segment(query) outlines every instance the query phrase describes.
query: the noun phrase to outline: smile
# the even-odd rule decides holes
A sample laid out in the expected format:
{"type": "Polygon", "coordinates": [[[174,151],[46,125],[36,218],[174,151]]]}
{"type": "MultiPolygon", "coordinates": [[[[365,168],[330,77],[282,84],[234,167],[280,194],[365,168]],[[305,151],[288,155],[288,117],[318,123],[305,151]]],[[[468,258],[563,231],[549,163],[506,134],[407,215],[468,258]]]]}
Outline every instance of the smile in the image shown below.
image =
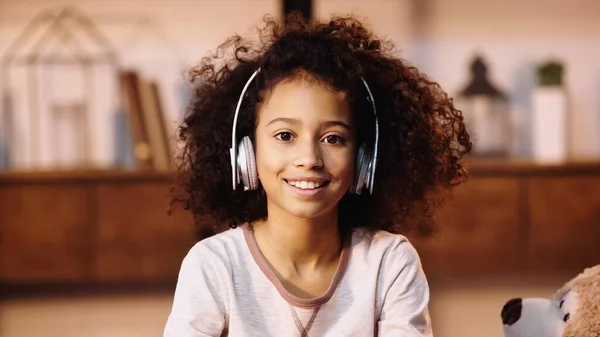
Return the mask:
{"type": "Polygon", "coordinates": [[[295,193],[297,195],[304,198],[309,197],[313,197],[319,194],[326,189],[323,188],[328,185],[330,181],[320,180],[290,180],[284,179],[287,184],[295,193]]]}
{"type": "Polygon", "coordinates": [[[287,183],[292,186],[305,190],[313,190],[326,185],[329,182],[325,181],[324,182],[304,181],[290,181],[286,180],[287,183]]]}

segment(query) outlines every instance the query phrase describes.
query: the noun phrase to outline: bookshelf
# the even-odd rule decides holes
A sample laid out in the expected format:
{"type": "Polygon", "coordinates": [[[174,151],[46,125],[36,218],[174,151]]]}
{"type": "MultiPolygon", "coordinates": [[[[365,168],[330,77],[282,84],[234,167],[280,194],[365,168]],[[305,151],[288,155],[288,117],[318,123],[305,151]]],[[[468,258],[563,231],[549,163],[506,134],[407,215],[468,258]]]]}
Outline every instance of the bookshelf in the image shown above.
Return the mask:
{"type": "Polygon", "coordinates": [[[10,43],[0,58],[0,171],[35,171],[134,168],[172,170],[175,145],[172,141],[173,131],[172,112],[180,109],[168,104],[169,88],[160,76],[149,75],[139,63],[126,62],[125,51],[117,48],[109,35],[90,16],[75,5],[68,5],[39,11],[10,43]]]}

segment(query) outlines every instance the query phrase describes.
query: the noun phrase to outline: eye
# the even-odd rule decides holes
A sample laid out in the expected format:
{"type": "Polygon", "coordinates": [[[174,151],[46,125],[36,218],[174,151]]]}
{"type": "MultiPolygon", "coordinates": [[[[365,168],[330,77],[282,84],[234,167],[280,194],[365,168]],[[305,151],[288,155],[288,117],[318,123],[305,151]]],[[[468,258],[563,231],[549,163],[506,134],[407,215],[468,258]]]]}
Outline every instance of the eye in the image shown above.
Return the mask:
{"type": "Polygon", "coordinates": [[[325,137],[325,142],[332,144],[342,144],[344,143],[344,139],[341,137],[337,135],[327,135],[329,136],[325,137]]]}
{"type": "Polygon", "coordinates": [[[564,304],[564,300],[561,300],[560,305],[559,303],[559,308],[562,308],[564,304]]]}
{"type": "Polygon", "coordinates": [[[293,135],[289,132],[280,132],[275,136],[278,140],[285,141],[285,142],[293,140],[293,135]]]}
{"type": "Polygon", "coordinates": [[[565,322],[567,322],[570,318],[570,313],[568,313],[564,315],[563,320],[565,322]]]}

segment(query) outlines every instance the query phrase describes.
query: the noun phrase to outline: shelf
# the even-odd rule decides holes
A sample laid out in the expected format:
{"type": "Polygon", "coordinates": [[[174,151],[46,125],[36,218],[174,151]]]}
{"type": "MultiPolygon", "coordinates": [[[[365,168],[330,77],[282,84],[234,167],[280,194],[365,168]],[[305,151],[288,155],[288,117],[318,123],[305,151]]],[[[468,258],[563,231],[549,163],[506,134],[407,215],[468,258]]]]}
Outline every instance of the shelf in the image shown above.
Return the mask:
{"type": "MultiPolygon", "coordinates": [[[[10,171],[0,172],[0,184],[36,183],[57,181],[64,182],[111,180],[117,181],[122,180],[134,180],[167,181],[175,177],[175,171],[164,171],[129,169],[107,169],[103,170],[71,170],[31,171],[10,171]]],[[[543,165],[527,160],[470,159],[467,163],[471,177],[531,176],[574,175],[600,173],[600,160],[578,161],[572,161],[561,164],[543,165]]]]}
{"type": "Polygon", "coordinates": [[[37,171],[12,171],[0,172],[0,184],[28,184],[32,183],[81,182],[116,181],[149,181],[166,182],[175,177],[175,171],[169,171],[144,170],[128,169],[109,169],[107,170],[77,170],[37,171]]]}
{"type": "MultiPolygon", "coordinates": [[[[124,170],[83,170],[55,172],[7,172],[0,174],[0,231],[2,238],[0,249],[0,283],[25,284],[37,283],[102,284],[170,282],[175,280],[183,257],[196,240],[211,234],[210,228],[195,228],[191,213],[178,207],[169,217],[166,210],[170,202],[169,190],[175,172],[124,170]]],[[[575,162],[562,165],[543,166],[528,162],[511,162],[472,160],[470,164],[472,169],[471,180],[459,187],[438,214],[438,232],[432,238],[411,238],[421,257],[425,270],[431,277],[446,277],[565,272],[575,272],[600,260],[600,250],[595,239],[600,237],[600,199],[597,192],[600,188],[600,162],[575,162]]]]}
{"type": "Polygon", "coordinates": [[[536,163],[530,160],[502,160],[480,159],[471,159],[468,163],[471,176],[495,176],[499,177],[504,176],[546,176],[567,175],[596,174],[600,173],[600,160],[576,161],[571,161],[559,164],[542,164],[536,163]]]}

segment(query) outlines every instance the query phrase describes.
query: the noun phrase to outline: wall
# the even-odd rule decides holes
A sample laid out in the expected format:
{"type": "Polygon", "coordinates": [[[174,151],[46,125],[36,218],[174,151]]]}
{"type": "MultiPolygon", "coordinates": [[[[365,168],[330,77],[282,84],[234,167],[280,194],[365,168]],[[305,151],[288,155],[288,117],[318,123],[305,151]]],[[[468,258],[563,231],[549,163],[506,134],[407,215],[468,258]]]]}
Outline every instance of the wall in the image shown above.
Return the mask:
{"type": "MultiPolygon", "coordinates": [[[[556,57],[566,61],[566,80],[571,96],[571,119],[570,152],[575,159],[588,159],[600,155],[600,65],[600,40],[596,39],[600,31],[600,3],[592,0],[558,0],[526,2],[514,0],[501,2],[466,0],[404,0],[400,1],[384,0],[369,3],[356,0],[315,1],[315,17],[323,19],[333,14],[353,13],[362,18],[380,35],[396,42],[398,52],[443,86],[451,94],[455,94],[466,83],[468,63],[474,53],[482,53],[489,64],[492,80],[510,95],[512,112],[519,134],[518,155],[527,155],[531,149],[528,132],[531,127],[530,108],[534,65],[550,57],[556,57]]],[[[91,0],[76,0],[77,5],[93,17],[114,43],[124,66],[136,65],[146,75],[160,78],[166,90],[165,98],[173,131],[181,115],[181,89],[179,85],[183,69],[196,63],[232,33],[250,36],[265,14],[279,15],[279,4],[277,0],[178,1],[170,2],[160,0],[146,1],[139,0],[102,2],[91,0]],[[146,24],[136,25],[134,18],[150,19],[146,24]]],[[[13,40],[27,22],[42,9],[51,8],[70,2],[62,0],[2,0],[0,4],[0,53],[4,51],[8,42],[13,40]]],[[[108,164],[114,153],[111,143],[99,141],[94,148],[100,165],[108,164]]],[[[113,139],[105,113],[104,118],[96,116],[97,138],[113,139]]],[[[24,145],[21,152],[27,157],[28,147],[24,145]]],[[[29,123],[23,122],[25,133],[29,123]]]]}
{"type": "MultiPolygon", "coordinates": [[[[143,76],[159,79],[170,125],[170,135],[174,134],[176,126],[181,119],[184,90],[182,76],[185,70],[198,62],[233,33],[248,35],[254,32],[252,27],[260,24],[265,13],[277,15],[279,9],[277,0],[255,0],[200,1],[184,0],[172,1],[114,0],[103,1],[87,0],[72,1],[56,0],[28,0],[24,1],[2,0],[0,4],[0,55],[4,54],[7,48],[39,12],[73,3],[94,20],[111,42],[111,49],[117,52],[121,67],[133,67],[139,70],[143,76]]],[[[105,66],[95,66],[95,87],[89,127],[93,133],[91,148],[94,166],[107,167],[112,166],[115,155],[114,112],[117,107],[115,75],[105,66]]],[[[48,168],[51,164],[53,140],[51,132],[41,132],[36,143],[41,149],[41,156],[34,156],[30,135],[34,133],[28,112],[30,108],[26,96],[28,75],[22,66],[10,69],[11,93],[16,96],[15,103],[16,134],[19,148],[14,152],[17,168],[24,169],[48,168]]],[[[80,69],[72,67],[68,76],[64,71],[60,79],[56,76],[52,80],[49,75],[51,67],[39,68],[41,92],[63,91],[52,95],[74,98],[73,88],[81,87],[80,69]]],[[[89,55],[99,55],[102,49],[87,36],[82,29],[77,29],[79,42],[89,55]]],[[[41,37],[49,23],[38,26],[27,45],[20,49],[20,55],[26,55],[36,40],[41,37]]],[[[47,111],[41,110],[42,130],[51,130],[47,111]]],[[[51,52],[62,50],[56,39],[51,39],[45,50],[51,52]]]]}
{"type": "Polygon", "coordinates": [[[557,58],[566,62],[566,82],[571,95],[571,118],[570,153],[579,160],[600,155],[600,62],[600,23],[597,19],[600,14],[600,2],[592,0],[504,1],[500,2],[468,0],[431,0],[422,39],[416,44],[422,58],[415,61],[453,94],[465,85],[465,73],[472,54],[480,51],[489,63],[492,80],[510,95],[515,119],[523,128],[520,154],[528,154],[529,144],[526,133],[530,127],[530,96],[534,81],[533,66],[549,58],[557,58]]]}
{"type": "Polygon", "coordinates": [[[366,17],[376,32],[396,42],[400,53],[436,81],[453,96],[466,84],[468,64],[475,53],[481,53],[488,63],[492,81],[510,96],[512,115],[519,138],[517,142],[517,155],[526,156],[530,154],[530,140],[528,134],[531,127],[531,95],[534,84],[534,65],[554,57],[566,63],[565,81],[571,96],[569,151],[574,160],[596,159],[600,154],[600,62],[600,23],[597,19],[600,15],[600,2],[592,0],[504,1],[453,0],[379,1],[375,4],[365,1],[316,1],[316,17],[325,18],[328,14],[350,12],[366,17]]]}

